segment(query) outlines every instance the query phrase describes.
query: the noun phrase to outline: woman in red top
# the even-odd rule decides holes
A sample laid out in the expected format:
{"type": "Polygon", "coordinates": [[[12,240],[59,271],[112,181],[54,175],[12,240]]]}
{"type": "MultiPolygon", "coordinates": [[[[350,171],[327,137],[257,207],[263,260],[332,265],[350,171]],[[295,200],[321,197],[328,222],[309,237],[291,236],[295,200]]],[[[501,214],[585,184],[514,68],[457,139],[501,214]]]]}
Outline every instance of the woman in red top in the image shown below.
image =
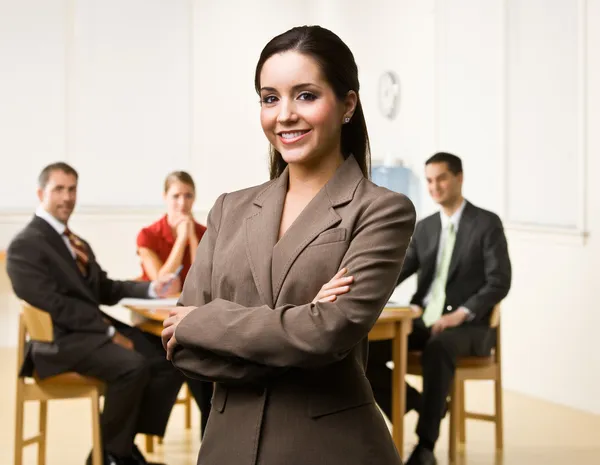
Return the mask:
{"type": "Polygon", "coordinates": [[[194,260],[196,249],[202,236],[206,230],[206,227],[196,222],[192,215],[192,208],[195,198],[195,187],[193,179],[186,171],[176,171],[169,174],[165,181],[164,196],[167,207],[167,213],[162,218],[139,232],[137,239],[137,248],[141,261],[143,275],[142,280],[154,280],[163,275],[175,272],[179,266],[184,265],[180,274],[179,291],[194,260]]]}
{"type": "MultiPolygon", "coordinates": [[[[197,247],[207,227],[196,222],[192,215],[192,208],[195,198],[195,185],[193,179],[186,171],[174,171],[167,176],[164,186],[164,197],[168,212],[160,219],[149,226],[142,229],[137,236],[137,248],[141,261],[143,275],[142,280],[154,280],[160,276],[174,272],[179,266],[184,265],[178,279],[178,293],[194,260],[197,247]]],[[[186,382],[190,391],[201,411],[201,438],[210,412],[212,392],[212,383],[188,378],[186,382]]]]}

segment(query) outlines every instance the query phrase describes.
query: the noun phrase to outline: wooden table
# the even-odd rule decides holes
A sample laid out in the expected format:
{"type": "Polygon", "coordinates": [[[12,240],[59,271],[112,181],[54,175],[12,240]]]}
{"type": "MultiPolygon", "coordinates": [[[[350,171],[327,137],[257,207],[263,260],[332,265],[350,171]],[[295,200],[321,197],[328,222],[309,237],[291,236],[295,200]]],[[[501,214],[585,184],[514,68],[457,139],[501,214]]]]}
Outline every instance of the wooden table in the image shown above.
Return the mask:
{"type": "Polygon", "coordinates": [[[418,316],[410,307],[386,307],[369,334],[369,341],[392,340],[392,360],[394,364],[392,379],[392,416],[391,420],[393,427],[392,436],[400,457],[403,458],[404,422],[404,417],[406,401],[406,392],[405,377],[407,369],[408,337],[412,330],[412,320],[418,316]]]}
{"type": "MultiPolygon", "coordinates": [[[[412,330],[412,320],[418,315],[408,307],[396,307],[388,306],[384,310],[369,334],[369,340],[373,341],[386,340],[393,340],[392,359],[394,363],[392,382],[392,410],[393,440],[401,457],[403,457],[404,419],[406,396],[405,378],[407,367],[407,344],[408,336],[412,330]]],[[[124,305],[131,310],[147,319],[136,326],[143,331],[160,336],[163,328],[162,323],[169,313],[168,309],[149,309],[139,305],[134,306],[124,305]]]]}

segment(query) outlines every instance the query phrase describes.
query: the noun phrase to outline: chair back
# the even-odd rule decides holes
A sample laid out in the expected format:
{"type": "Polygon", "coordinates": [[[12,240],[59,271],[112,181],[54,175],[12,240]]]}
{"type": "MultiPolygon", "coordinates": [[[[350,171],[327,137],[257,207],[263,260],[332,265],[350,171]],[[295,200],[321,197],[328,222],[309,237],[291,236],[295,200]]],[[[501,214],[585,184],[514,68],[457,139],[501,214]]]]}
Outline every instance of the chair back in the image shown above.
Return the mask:
{"type": "Polygon", "coordinates": [[[499,303],[494,306],[490,318],[490,327],[493,328],[498,328],[500,323],[500,303],[499,303]]]}
{"type": "Polygon", "coordinates": [[[51,318],[49,314],[30,305],[22,300],[22,310],[19,316],[19,328],[17,354],[17,377],[18,377],[24,361],[25,347],[28,335],[30,340],[50,343],[54,340],[53,333],[53,327],[51,318]]]}
{"type": "Polygon", "coordinates": [[[35,341],[51,343],[54,339],[53,328],[53,324],[49,313],[32,306],[25,302],[22,302],[22,315],[24,320],[26,331],[31,340],[35,341]]]}
{"type": "Polygon", "coordinates": [[[490,327],[496,329],[496,339],[495,358],[497,363],[500,368],[501,364],[501,336],[500,315],[501,307],[500,302],[494,306],[492,313],[490,317],[490,327]]]}

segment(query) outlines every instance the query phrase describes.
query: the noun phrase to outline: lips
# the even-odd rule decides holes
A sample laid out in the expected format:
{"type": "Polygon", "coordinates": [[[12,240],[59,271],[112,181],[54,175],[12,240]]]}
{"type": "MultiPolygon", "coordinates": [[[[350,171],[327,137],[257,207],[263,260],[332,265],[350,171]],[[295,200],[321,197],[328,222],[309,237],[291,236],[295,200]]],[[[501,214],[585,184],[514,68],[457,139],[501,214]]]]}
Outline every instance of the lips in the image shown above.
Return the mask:
{"type": "Polygon", "coordinates": [[[295,131],[288,131],[278,132],[278,136],[283,144],[290,144],[295,143],[303,139],[307,134],[311,132],[311,130],[299,130],[295,131]]]}

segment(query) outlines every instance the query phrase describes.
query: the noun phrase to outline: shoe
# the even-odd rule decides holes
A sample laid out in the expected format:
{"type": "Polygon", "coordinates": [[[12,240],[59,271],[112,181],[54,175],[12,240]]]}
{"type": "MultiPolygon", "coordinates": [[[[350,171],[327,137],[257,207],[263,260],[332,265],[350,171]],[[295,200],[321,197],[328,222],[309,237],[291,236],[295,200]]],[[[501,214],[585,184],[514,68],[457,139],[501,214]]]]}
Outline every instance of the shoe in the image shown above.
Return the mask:
{"type": "Polygon", "coordinates": [[[437,465],[437,461],[433,452],[423,446],[417,445],[410,456],[405,465],[437,465]]]}
{"type": "Polygon", "coordinates": [[[128,460],[128,465],[167,465],[160,462],[148,462],[135,443],[133,445],[132,451],[132,455],[128,460]]]}
{"type": "MultiPolygon", "coordinates": [[[[117,457],[105,450],[103,450],[103,456],[102,465],[127,465],[122,458],[117,457]]],[[[91,451],[86,461],[86,465],[92,465],[92,451],[91,451]]]]}

